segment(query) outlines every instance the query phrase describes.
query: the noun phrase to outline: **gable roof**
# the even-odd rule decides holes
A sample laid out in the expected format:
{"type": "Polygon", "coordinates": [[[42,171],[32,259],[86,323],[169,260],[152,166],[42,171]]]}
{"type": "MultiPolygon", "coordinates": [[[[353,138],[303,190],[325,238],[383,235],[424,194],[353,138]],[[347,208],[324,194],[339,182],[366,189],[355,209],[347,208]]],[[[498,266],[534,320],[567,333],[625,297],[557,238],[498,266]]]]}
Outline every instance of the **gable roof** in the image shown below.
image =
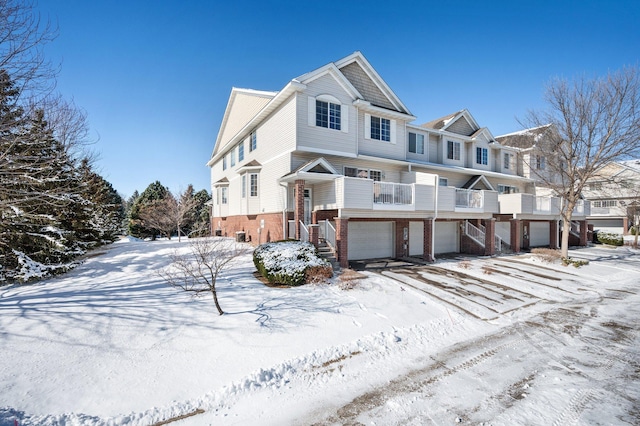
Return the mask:
{"type": "Polygon", "coordinates": [[[495,137],[497,138],[495,139],[503,145],[523,149],[529,149],[537,146],[540,141],[549,130],[551,125],[549,124],[541,126],[527,129],[515,132],[495,137]]]}
{"type": "Polygon", "coordinates": [[[467,109],[464,109],[447,115],[423,124],[420,126],[425,128],[446,131],[459,134],[466,136],[471,136],[481,128],[467,109]]]}
{"type": "Polygon", "coordinates": [[[229,141],[270,101],[276,96],[276,92],[259,91],[250,89],[237,88],[233,87],[224,113],[223,118],[216,140],[212,157],[220,150],[222,141],[229,141]]]}
{"type": "Polygon", "coordinates": [[[328,64],[298,77],[294,80],[305,84],[328,73],[332,74],[354,99],[368,102],[374,106],[409,115],[411,115],[410,111],[379,75],[360,51],[356,51],[350,55],[337,61],[328,64]]]}

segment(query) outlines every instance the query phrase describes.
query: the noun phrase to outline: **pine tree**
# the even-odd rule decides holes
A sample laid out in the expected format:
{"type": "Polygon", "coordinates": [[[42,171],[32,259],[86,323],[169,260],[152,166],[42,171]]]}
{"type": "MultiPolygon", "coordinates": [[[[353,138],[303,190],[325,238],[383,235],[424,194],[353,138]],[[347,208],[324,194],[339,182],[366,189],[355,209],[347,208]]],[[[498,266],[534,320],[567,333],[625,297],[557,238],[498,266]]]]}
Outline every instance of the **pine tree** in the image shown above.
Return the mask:
{"type": "Polygon", "coordinates": [[[129,234],[138,238],[150,238],[154,239],[159,232],[159,230],[157,229],[145,227],[142,222],[140,215],[142,209],[147,205],[154,201],[166,198],[170,191],[158,181],[156,181],[148,186],[134,202],[131,209],[129,225],[129,234]]]}

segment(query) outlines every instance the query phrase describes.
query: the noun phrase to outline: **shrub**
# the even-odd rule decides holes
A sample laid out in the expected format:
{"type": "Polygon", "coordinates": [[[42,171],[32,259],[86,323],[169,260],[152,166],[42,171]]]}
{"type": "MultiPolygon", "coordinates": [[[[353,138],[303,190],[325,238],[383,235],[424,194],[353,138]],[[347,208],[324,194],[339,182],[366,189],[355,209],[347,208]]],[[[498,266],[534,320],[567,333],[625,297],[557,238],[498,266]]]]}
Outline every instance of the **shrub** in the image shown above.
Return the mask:
{"type": "Polygon", "coordinates": [[[253,260],[255,265],[260,274],[273,284],[282,284],[296,286],[310,282],[314,282],[325,277],[330,277],[334,274],[331,265],[327,261],[318,257],[315,247],[311,244],[297,241],[283,241],[263,244],[254,249],[253,260]]]}
{"type": "Polygon", "coordinates": [[[635,226],[631,226],[629,230],[630,235],[634,235],[635,237],[636,233],[636,228],[635,226]]]}
{"type": "Polygon", "coordinates": [[[563,256],[562,260],[562,264],[566,266],[571,265],[577,268],[581,266],[588,265],[590,261],[586,260],[577,259],[565,258],[563,256]]]}
{"type": "Polygon", "coordinates": [[[596,235],[597,241],[601,243],[616,246],[622,246],[624,242],[623,235],[606,232],[599,231],[596,235]]]}
{"type": "Polygon", "coordinates": [[[547,248],[532,248],[531,253],[537,256],[543,261],[547,263],[553,263],[556,261],[561,259],[561,252],[558,250],[547,248]]]}

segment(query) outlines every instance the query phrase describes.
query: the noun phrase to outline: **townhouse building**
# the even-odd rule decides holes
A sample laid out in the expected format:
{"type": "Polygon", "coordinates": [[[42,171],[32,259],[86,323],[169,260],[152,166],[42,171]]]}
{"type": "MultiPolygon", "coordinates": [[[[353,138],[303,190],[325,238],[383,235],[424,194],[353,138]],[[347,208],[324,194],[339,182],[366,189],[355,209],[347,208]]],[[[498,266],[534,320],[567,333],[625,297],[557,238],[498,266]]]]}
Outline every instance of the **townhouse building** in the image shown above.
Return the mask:
{"type": "Polygon", "coordinates": [[[536,195],[535,179],[525,174],[519,160],[520,148],[502,145],[487,128],[479,125],[469,111],[462,110],[421,125],[415,124],[416,118],[359,51],[291,80],[278,92],[232,88],[210,161],[213,202],[212,211],[212,228],[216,234],[232,236],[240,232],[250,241],[260,243],[290,238],[326,241],[334,250],[341,265],[347,266],[349,260],[375,258],[417,256],[429,261],[444,253],[465,253],[491,255],[507,250],[517,251],[537,244],[557,246],[559,212],[552,196],[540,197],[536,195]]]}

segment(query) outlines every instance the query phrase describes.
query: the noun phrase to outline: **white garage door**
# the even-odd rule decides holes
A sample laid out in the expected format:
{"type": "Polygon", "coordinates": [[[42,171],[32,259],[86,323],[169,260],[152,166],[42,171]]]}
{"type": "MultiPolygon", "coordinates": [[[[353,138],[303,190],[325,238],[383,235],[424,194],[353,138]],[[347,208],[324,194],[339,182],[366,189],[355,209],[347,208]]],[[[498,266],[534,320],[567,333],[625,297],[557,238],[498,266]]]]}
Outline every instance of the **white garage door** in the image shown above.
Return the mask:
{"type": "Polygon", "coordinates": [[[394,233],[394,222],[349,222],[348,235],[348,259],[351,260],[393,257],[394,253],[395,238],[394,233]]]}
{"type": "Polygon", "coordinates": [[[409,256],[422,256],[424,251],[424,222],[409,222],[409,256]]]}
{"type": "Polygon", "coordinates": [[[530,222],[529,236],[530,240],[530,247],[534,247],[549,246],[550,240],[550,226],[549,222],[530,222]]]}
{"type": "Polygon", "coordinates": [[[624,228],[623,223],[623,219],[596,219],[592,220],[590,219],[588,224],[593,224],[595,231],[616,233],[619,234],[623,234],[624,228]]]}
{"type": "Polygon", "coordinates": [[[434,233],[435,241],[434,250],[435,254],[444,253],[455,253],[459,252],[458,222],[436,222],[434,225],[435,228],[434,233]]]}

